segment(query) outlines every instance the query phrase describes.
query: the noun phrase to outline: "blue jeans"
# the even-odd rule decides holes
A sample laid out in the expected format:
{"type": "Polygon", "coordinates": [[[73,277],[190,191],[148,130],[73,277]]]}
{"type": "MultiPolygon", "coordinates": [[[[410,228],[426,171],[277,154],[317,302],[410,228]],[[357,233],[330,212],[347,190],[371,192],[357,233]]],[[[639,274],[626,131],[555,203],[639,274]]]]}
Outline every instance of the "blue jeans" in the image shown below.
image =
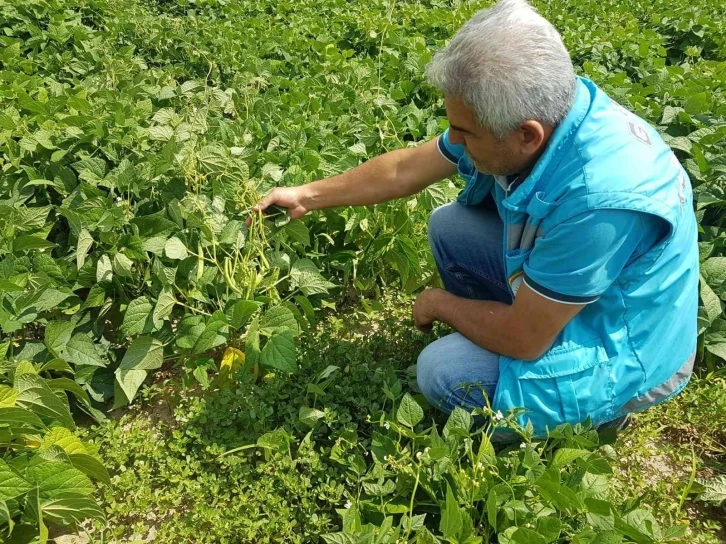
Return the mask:
{"type": "MultiPolygon", "coordinates": [[[[471,299],[490,300],[511,304],[512,300],[507,284],[503,255],[503,223],[497,212],[484,206],[465,206],[458,203],[451,203],[435,210],[430,218],[428,233],[430,245],[441,277],[446,290],[458,296],[471,299]]],[[[499,376],[499,355],[481,348],[459,333],[454,333],[434,341],[420,353],[417,364],[417,379],[420,390],[433,406],[448,414],[456,406],[470,409],[486,405],[483,395],[493,398],[499,376]]]]}

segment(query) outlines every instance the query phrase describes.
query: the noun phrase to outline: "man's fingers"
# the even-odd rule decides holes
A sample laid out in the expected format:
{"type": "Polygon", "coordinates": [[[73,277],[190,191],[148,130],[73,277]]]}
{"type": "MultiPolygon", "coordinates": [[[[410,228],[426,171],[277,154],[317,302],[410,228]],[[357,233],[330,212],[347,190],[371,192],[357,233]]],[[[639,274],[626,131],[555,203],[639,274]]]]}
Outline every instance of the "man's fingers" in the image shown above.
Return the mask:
{"type": "Polygon", "coordinates": [[[276,190],[273,191],[260,200],[257,204],[253,205],[252,210],[254,213],[245,221],[245,225],[248,227],[251,225],[254,214],[258,213],[267,209],[270,205],[274,204],[277,198],[276,194],[276,190]]]}
{"type": "Polygon", "coordinates": [[[251,208],[256,212],[263,211],[271,205],[276,201],[276,191],[274,190],[262,199],[255,205],[251,208]]]}

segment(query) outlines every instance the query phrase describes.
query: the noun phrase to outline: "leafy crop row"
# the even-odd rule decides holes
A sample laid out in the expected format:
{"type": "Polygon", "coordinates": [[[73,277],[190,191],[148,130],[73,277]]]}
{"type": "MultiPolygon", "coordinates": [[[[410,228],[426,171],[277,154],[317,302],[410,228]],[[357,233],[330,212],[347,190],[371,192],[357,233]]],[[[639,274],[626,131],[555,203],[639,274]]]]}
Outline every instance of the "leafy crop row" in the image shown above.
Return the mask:
{"type": "MultiPolygon", "coordinates": [[[[296,185],[340,172],[380,153],[435,137],[446,125],[440,98],[421,78],[431,55],[480,6],[435,0],[407,3],[380,0],[352,5],[341,0],[285,2],[50,0],[0,1],[0,384],[0,431],[0,467],[18,481],[0,496],[0,523],[6,518],[10,529],[76,521],[81,514],[57,513],[55,493],[71,493],[83,515],[96,516],[87,498],[91,485],[54,489],[52,469],[74,470],[106,481],[92,450],[69,439],[55,448],[58,429],[73,429],[72,411],[103,420],[103,409],[130,403],[149,374],[165,364],[176,365],[204,387],[209,387],[222,361],[226,369],[296,372],[296,338],[316,321],[317,312],[351,298],[372,305],[368,299],[392,284],[411,292],[436,279],[425,239],[425,222],[430,210],[454,197],[457,188],[448,180],[411,199],[363,209],[329,210],[300,222],[288,222],[283,213],[245,223],[258,196],[276,184],[296,185]]],[[[657,126],[687,168],[695,187],[701,231],[702,272],[699,359],[712,369],[726,356],[726,249],[726,99],[726,36],[723,7],[716,4],[582,0],[540,3],[541,11],[561,29],[580,71],[600,84],[616,99],[657,126]]]]}

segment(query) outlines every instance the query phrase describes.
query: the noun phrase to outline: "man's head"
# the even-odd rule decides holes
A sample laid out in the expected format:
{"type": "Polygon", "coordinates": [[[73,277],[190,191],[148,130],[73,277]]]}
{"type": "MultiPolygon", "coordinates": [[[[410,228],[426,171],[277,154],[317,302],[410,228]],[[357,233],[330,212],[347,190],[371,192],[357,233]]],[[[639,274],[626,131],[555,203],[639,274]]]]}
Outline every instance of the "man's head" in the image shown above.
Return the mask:
{"type": "Polygon", "coordinates": [[[500,0],[494,7],[479,12],[460,29],[447,48],[436,55],[427,69],[429,80],[444,94],[447,114],[450,124],[450,142],[463,145],[476,168],[483,173],[507,175],[521,172],[532,167],[544,150],[554,129],[570,110],[576,92],[576,80],[571,60],[558,32],[524,0],[500,0]]]}

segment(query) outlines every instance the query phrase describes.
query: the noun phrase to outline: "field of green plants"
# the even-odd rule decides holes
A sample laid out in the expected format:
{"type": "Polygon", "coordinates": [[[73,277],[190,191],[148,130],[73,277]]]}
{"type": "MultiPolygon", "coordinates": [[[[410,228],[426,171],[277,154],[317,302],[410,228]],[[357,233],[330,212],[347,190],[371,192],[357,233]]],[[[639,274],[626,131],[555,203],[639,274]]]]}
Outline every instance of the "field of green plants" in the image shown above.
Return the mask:
{"type": "Polygon", "coordinates": [[[333,209],[291,222],[282,209],[244,225],[256,200],[275,185],[297,185],[342,172],[377,154],[433,139],[447,127],[442,98],[423,79],[425,65],[471,15],[492,3],[451,0],[296,0],[0,0],[0,542],[43,543],[60,535],[76,535],[79,542],[309,543],[598,544],[676,542],[713,544],[726,536],[726,4],[711,0],[535,0],[536,7],[561,31],[580,74],[592,79],[620,103],[655,125],[686,167],[694,188],[699,221],[702,277],[697,374],[680,398],[641,414],[619,438],[583,425],[563,426],[538,441],[508,413],[478,428],[472,418],[491,415],[489,408],[438,416],[418,392],[412,366],[424,345],[446,330],[439,325],[431,337],[414,331],[410,311],[414,294],[439,281],[426,241],[427,218],[434,208],[453,199],[461,185],[452,178],[412,198],[368,208],[333,209]],[[522,436],[518,444],[500,451],[487,438],[496,426],[511,426],[522,436]]]}

